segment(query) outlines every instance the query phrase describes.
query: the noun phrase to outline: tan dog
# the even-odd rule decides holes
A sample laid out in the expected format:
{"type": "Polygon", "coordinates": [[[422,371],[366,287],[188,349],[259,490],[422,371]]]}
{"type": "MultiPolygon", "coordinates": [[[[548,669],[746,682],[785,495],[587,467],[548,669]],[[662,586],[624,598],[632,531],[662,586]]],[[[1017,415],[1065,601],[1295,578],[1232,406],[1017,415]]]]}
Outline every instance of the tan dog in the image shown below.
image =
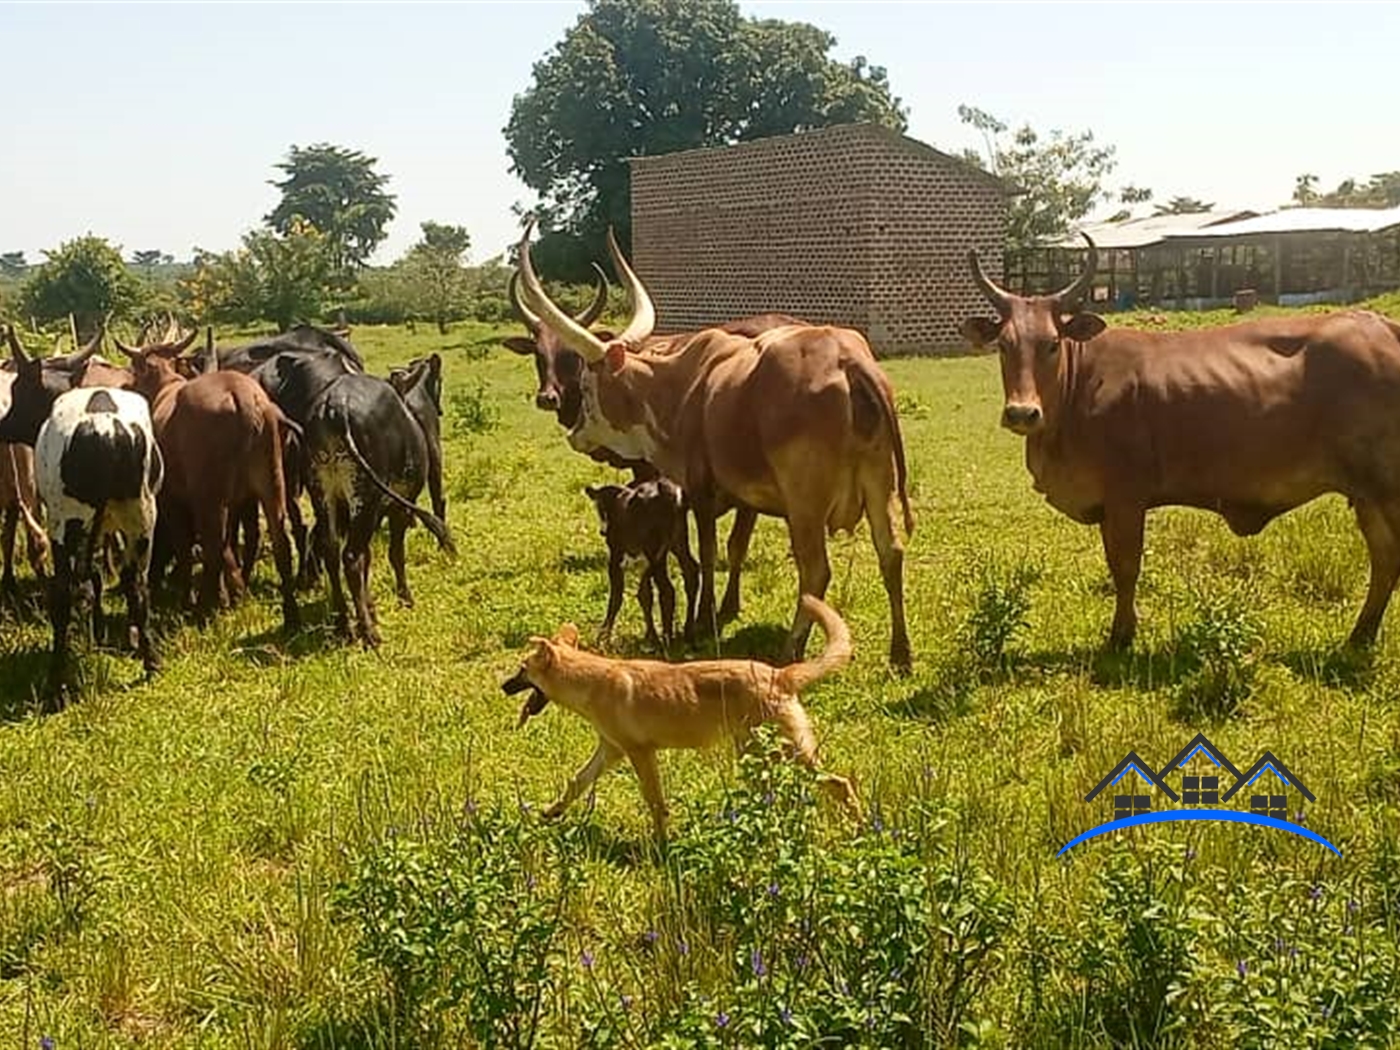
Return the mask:
{"type": "MultiPolygon", "coordinates": [[[[542,697],[585,717],[600,735],[593,757],[575,775],[562,796],[543,812],[546,817],[555,817],[592,786],[599,776],[624,758],[632,761],[658,837],[664,839],[667,814],[655,753],[666,748],[704,748],[727,736],[741,746],[757,724],[773,722],[791,745],[798,762],[816,768],[816,743],[810,722],[798,696],[800,690],[847,665],[853,652],[847,626],[828,605],[811,596],[802,596],[804,611],[820,623],[828,641],[820,657],[780,669],[754,660],[710,660],[681,663],[612,659],[577,649],[578,631],[566,623],[552,639],[532,637],[534,648],[515,677],[503,687],[508,693],[533,687],[542,697]]],[[[821,786],[833,794],[859,819],[861,808],[849,779],[822,773],[821,786]]],[[[544,706],[541,699],[521,711],[521,723],[544,706]]]]}

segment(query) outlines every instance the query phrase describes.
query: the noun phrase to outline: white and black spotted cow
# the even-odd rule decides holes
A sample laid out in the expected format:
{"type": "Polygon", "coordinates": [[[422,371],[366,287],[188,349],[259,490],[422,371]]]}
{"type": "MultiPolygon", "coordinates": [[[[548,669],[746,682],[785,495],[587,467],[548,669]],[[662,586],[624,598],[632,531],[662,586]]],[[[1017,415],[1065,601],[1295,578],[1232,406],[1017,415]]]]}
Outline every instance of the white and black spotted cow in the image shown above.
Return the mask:
{"type": "Polygon", "coordinates": [[[156,496],[163,479],[163,460],[153,437],[148,405],[141,395],[113,388],[79,388],[58,397],[37,436],[35,451],[39,492],[46,510],[54,567],[51,613],[54,634],[52,682],[60,685],[68,648],[67,636],[75,590],[92,609],[94,634],[98,633],[102,577],[95,555],[108,535],[119,537],[122,554],[120,578],[131,626],[135,629],[138,655],[148,676],[159,668],[148,631],[148,576],[156,517],[156,496]]]}
{"type": "Polygon", "coordinates": [[[148,676],[159,667],[148,633],[148,574],[156,515],[156,499],[165,469],[154,438],[147,401],[139,394],[109,387],[73,388],[78,378],[71,369],[29,357],[11,329],[7,334],[16,373],[9,409],[0,420],[0,440],[34,445],[39,496],[45,507],[54,568],[50,592],[50,609],[54,634],[50,686],[55,693],[61,692],[68,653],[68,634],[75,591],[91,610],[94,635],[100,626],[102,577],[94,556],[108,537],[115,537],[122,551],[121,580],[140,656],[148,676]]]}

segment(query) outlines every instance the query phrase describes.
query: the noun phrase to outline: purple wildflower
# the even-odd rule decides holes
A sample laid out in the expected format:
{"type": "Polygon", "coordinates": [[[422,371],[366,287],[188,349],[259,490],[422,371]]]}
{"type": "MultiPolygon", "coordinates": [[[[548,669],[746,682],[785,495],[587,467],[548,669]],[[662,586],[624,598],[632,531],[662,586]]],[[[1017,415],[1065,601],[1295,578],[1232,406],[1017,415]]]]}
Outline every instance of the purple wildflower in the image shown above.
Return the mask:
{"type": "Polygon", "coordinates": [[[773,882],[768,885],[767,890],[769,897],[777,897],[779,893],[779,887],[777,883],[773,882]]]}
{"type": "Polygon", "coordinates": [[[1185,860],[1188,862],[1192,861],[1196,858],[1197,854],[1194,848],[1188,847],[1185,853],[1185,860]]]}
{"type": "Polygon", "coordinates": [[[1304,814],[1301,810],[1295,812],[1295,822],[1300,824],[1304,822],[1304,814]]]}
{"type": "Polygon", "coordinates": [[[1346,909],[1349,914],[1354,914],[1359,906],[1356,900],[1348,900],[1346,904],[1346,909]]]}
{"type": "Polygon", "coordinates": [[[756,948],[751,952],[751,967],[755,976],[761,978],[767,975],[767,969],[763,961],[760,950],[756,948]]]}
{"type": "Polygon", "coordinates": [[[1298,958],[1299,954],[1299,949],[1295,946],[1291,946],[1289,950],[1289,954],[1290,958],[1294,959],[1298,958]]]}
{"type": "Polygon", "coordinates": [[[1314,885],[1308,890],[1308,898],[1314,902],[1320,901],[1323,892],[1320,885],[1314,885]]]}
{"type": "Polygon", "coordinates": [[[689,948],[687,943],[683,940],[679,940],[677,948],[679,955],[684,956],[689,955],[689,948]]]}
{"type": "Polygon", "coordinates": [[[586,949],[581,953],[580,960],[581,966],[586,970],[591,970],[595,961],[594,955],[590,950],[586,949]]]}
{"type": "Polygon", "coordinates": [[[620,997],[620,1005],[625,1010],[630,1009],[633,1002],[633,997],[629,994],[624,993],[620,997]]]}
{"type": "Polygon", "coordinates": [[[40,1050],[54,1050],[55,1042],[51,1036],[45,1035],[40,1038],[40,1050]]]}
{"type": "Polygon", "coordinates": [[[1321,1012],[1321,1017],[1325,1020],[1331,1017],[1332,1011],[1331,1007],[1328,1005],[1323,1005],[1321,1012]]]}
{"type": "Polygon", "coordinates": [[[1248,972],[1248,967],[1245,960],[1238,960],[1236,968],[1240,977],[1245,977],[1248,972]]]}
{"type": "Polygon", "coordinates": [[[648,929],[643,935],[644,942],[649,946],[653,945],[659,940],[659,935],[656,930],[648,929]]]}
{"type": "Polygon", "coordinates": [[[771,807],[775,801],[775,795],[773,791],[769,789],[763,797],[764,805],[771,807]]]}
{"type": "Polygon", "coordinates": [[[715,1017],[715,1025],[719,1028],[723,1028],[727,1026],[730,1020],[730,1015],[726,1012],[722,1011],[715,1017]]]}
{"type": "Polygon", "coordinates": [[[809,956],[804,952],[798,955],[795,960],[795,965],[798,970],[802,971],[806,969],[809,963],[809,956]]]}

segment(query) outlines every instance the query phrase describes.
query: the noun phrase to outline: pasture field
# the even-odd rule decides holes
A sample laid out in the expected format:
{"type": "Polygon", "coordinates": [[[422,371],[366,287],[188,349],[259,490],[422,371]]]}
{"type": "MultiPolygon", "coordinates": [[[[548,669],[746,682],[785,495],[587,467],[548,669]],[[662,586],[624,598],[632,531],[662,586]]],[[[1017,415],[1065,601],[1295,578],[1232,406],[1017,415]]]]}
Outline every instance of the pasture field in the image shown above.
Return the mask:
{"type": "MultiPolygon", "coordinates": [[[[49,632],[32,579],[0,633],[0,1046],[290,1048],[666,1046],[1326,1047],[1395,1045],[1400,1003],[1400,610],[1368,658],[1341,651],[1365,592],[1366,553],[1343,500],[1325,498],[1242,540],[1205,513],[1166,509],[1149,516],[1138,645],[1127,657],[1100,654],[1113,606],[1097,532],[1058,515],[1031,490],[1019,440],[998,429],[1001,385],[993,357],[886,362],[898,394],[918,527],[906,550],[906,589],[916,671],[904,680],[887,671],[888,607],[866,531],[832,540],[830,601],[853,629],[855,661],[805,696],[828,767],[853,776],[870,817],[862,829],[809,800],[808,777],[757,755],[667,753],[660,763],[673,818],[670,849],[657,854],[634,774],[621,768],[554,826],[537,818],[594,746],[584,722],[552,707],[516,731],[517,702],[499,692],[531,637],[572,619],[591,642],[607,601],[604,546],[583,486],[617,475],[570,451],[552,417],[532,407],[533,367],[495,343],[504,330],[462,324],[444,338],[422,327],[354,331],[373,372],[437,349],[445,358],[444,429],[449,521],[461,553],[449,561],[420,527],[408,539],[415,610],[396,607],[381,535],[371,568],[385,642],[373,653],[334,640],[323,590],[306,595],[304,633],[283,639],[270,559],[259,562],[254,598],[199,631],[160,606],[155,620],[166,670],[147,685],[130,653],[110,648],[85,655],[82,698],[55,716],[33,713],[30,690],[45,672],[49,632]],[[1131,748],[1159,767],[1201,730],[1242,768],[1270,749],[1317,795],[1305,819],[1344,856],[1295,836],[1243,825],[1173,822],[1059,847],[1111,815],[1082,798],[1131,748]]],[[[700,651],[774,655],[789,619],[797,585],[781,522],[762,520],[753,541],[740,621],[700,651]]],[[[616,652],[640,652],[641,614],[630,594],[613,639],[616,652]]],[[[115,629],[125,608],[111,591],[105,604],[115,629]]]]}

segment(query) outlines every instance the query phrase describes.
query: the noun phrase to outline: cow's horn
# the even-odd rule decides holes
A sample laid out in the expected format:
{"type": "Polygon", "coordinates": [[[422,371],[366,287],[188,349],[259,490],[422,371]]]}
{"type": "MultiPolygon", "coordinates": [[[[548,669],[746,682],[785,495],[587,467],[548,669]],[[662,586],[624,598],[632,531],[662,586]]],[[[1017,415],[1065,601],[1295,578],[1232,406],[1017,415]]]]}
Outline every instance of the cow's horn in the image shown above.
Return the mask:
{"type": "Polygon", "coordinates": [[[608,296],[608,283],[606,275],[600,266],[596,262],[591,264],[596,273],[596,291],[593,303],[575,318],[581,326],[588,327],[595,323],[601,315],[607,304],[608,296]]]}
{"type": "MultiPolygon", "coordinates": [[[[162,356],[177,356],[184,353],[194,342],[198,335],[198,328],[192,328],[190,332],[172,346],[162,352],[162,356]]],[[[178,326],[175,331],[177,336],[179,332],[178,326]]]]}
{"type": "Polygon", "coordinates": [[[167,329],[162,341],[168,343],[175,343],[181,338],[181,328],[174,315],[173,312],[167,311],[167,329]]]}
{"type": "Polygon", "coordinates": [[[607,245],[622,283],[628,292],[632,307],[632,318],[623,333],[617,337],[617,341],[626,344],[636,344],[650,336],[655,326],[655,311],[649,296],[641,282],[624,257],[617,243],[613,230],[610,225],[607,232],[607,245]]]}
{"type": "Polygon", "coordinates": [[[14,359],[17,364],[21,364],[28,363],[29,359],[25,352],[22,344],[19,340],[13,325],[6,325],[5,329],[7,341],[14,359]]]}
{"type": "Polygon", "coordinates": [[[537,313],[542,322],[557,334],[566,347],[573,350],[589,362],[601,361],[607,352],[605,344],[549,299],[544,291],[534,270],[529,251],[529,242],[535,226],[533,217],[527,225],[519,245],[518,262],[521,277],[520,288],[522,303],[529,309],[537,313]]]}
{"type": "Polygon", "coordinates": [[[127,357],[133,360],[138,360],[142,358],[145,352],[143,348],[129,346],[114,335],[113,340],[115,345],[118,350],[127,357]]]}
{"type": "Polygon", "coordinates": [[[107,322],[105,318],[98,326],[93,336],[86,345],[79,350],[69,359],[71,364],[83,363],[100,350],[104,338],[107,322]]]}
{"type": "Polygon", "coordinates": [[[513,271],[508,284],[508,294],[513,307],[522,320],[533,334],[537,332],[541,323],[539,317],[533,313],[521,302],[518,285],[519,270],[513,271]]]}
{"type": "Polygon", "coordinates": [[[1003,318],[1009,315],[1011,300],[1015,297],[990,279],[982,269],[976,249],[970,249],[968,256],[972,277],[980,290],[1003,318]]]}
{"type": "Polygon", "coordinates": [[[1089,247],[1082,273],[1068,286],[1051,297],[1063,310],[1077,307],[1091,286],[1097,269],[1097,248],[1088,234],[1081,231],[1081,235],[1089,247]]]}

